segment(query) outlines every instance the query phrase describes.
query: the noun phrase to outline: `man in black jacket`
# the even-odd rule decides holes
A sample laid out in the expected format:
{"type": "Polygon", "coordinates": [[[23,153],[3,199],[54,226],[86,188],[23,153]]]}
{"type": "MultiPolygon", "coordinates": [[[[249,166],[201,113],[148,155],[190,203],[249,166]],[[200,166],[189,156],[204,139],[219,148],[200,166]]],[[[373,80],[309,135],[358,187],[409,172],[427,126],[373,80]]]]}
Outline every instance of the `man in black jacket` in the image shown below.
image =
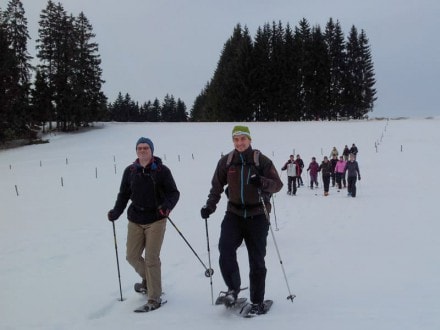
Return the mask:
{"type": "Polygon", "coordinates": [[[124,171],[117,199],[113,209],[108,212],[108,220],[115,221],[122,214],[130,199],[131,203],[127,211],[128,224],[127,241],[127,260],[141,277],[143,282],[135,284],[135,290],[147,292],[148,296],[147,308],[151,311],[160,307],[162,287],[161,280],[161,267],[160,254],[165,232],[167,218],[170,212],[178,202],[180,195],[170,170],[162,162],[160,158],[153,156],[154,146],[150,139],[142,137],[136,143],[137,160],[132,164],[128,166],[124,171]],[[145,250],[145,258],[142,256],[145,250]]]}
{"type": "Polygon", "coordinates": [[[283,186],[275,167],[270,159],[251,147],[251,138],[249,128],[245,126],[235,126],[232,133],[233,142],[235,149],[230,153],[222,157],[218,163],[211,182],[212,186],[206,204],[201,210],[201,217],[206,220],[215,210],[225,186],[228,186],[226,193],[228,200],[226,213],[222,222],[219,243],[220,256],[219,260],[221,272],[228,289],[225,298],[231,305],[235,303],[241,285],[241,281],[236,252],[244,240],[247,248],[249,260],[250,299],[253,304],[250,314],[259,314],[264,313],[265,282],[267,270],[265,266],[265,261],[267,238],[269,227],[269,220],[265,214],[265,209],[271,211],[270,199],[271,194],[280,191],[283,186]]]}

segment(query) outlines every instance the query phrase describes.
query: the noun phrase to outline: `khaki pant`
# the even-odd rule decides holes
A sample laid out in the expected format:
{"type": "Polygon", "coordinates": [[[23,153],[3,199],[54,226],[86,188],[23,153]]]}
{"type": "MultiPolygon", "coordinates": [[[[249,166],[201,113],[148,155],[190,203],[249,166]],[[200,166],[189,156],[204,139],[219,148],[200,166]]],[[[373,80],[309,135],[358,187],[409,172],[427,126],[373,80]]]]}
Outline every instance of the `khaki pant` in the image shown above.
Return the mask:
{"type": "Polygon", "coordinates": [[[129,263],[142,278],[147,281],[148,298],[158,301],[162,293],[161,274],[161,267],[160,252],[164,237],[166,226],[166,218],[150,224],[144,225],[140,225],[129,221],[128,224],[126,254],[126,258],[129,263]],[[145,250],[145,258],[143,255],[145,250]]]}

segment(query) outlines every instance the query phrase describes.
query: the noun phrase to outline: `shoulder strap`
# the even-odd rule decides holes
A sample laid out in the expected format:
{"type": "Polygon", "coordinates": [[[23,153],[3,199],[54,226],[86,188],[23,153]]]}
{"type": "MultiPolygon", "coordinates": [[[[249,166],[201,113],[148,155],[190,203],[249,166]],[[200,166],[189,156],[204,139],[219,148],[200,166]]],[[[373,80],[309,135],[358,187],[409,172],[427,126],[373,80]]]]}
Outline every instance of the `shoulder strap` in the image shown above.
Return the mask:
{"type": "Polygon", "coordinates": [[[230,165],[233,157],[234,151],[233,149],[228,155],[226,165],[226,166],[228,169],[230,165]]]}
{"type": "Polygon", "coordinates": [[[259,162],[260,151],[256,149],[254,149],[253,152],[254,163],[257,168],[259,168],[260,163],[259,162]]]}
{"type": "MultiPolygon", "coordinates": [[[[253,152],[253,157],[254,165],[258,168],[260,164],[259,160],[260,156],[260,151],[256,149],[254,149],[253,152]]],[[[228,155],[226,165],[226,167],[229,167],[232,161],[233,156],[234,152],[234,150],[232,150],[228,155]]]]}

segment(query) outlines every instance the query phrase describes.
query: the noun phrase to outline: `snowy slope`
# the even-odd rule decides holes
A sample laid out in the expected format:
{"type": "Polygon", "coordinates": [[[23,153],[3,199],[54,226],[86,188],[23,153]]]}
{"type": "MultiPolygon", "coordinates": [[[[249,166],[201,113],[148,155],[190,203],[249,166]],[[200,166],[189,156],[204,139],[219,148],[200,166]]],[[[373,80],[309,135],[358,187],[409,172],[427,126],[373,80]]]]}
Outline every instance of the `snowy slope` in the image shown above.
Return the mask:
{"type": "MultiPolygon", "coordinates": [[[[49,136],[50,143],[0,151],[0,329],[136,329],[142,327],[166,329],[222,329],[232,327],[243,329],[261,329],[269,327],[283,329],[376,329],[440,329],[440,249],[438,211],[438,178],[436,167],[440,160],[440,119],[409,119],[384,121],[282,123],[249,123],[254,147],[271,157],[279,170],[292,152],[300,153],[306,165],[314,155],[320,161],[335,145],[341,153],[344,144],[359,146],[359,162],[362,179],[358,184],[358,198],[348,198],[345,192],[331,188],[329,197],[324,197],[322,191],[301,187],[295,197],[286,196],[286,189],[274,196],[276,217],[272,216],[272,224],[291,291],[298,296],[292,303],[285,298],[289,294],[272,238],[269,233],[267,264],[268,269],[266,297],[276,301],[270,314],[250,320],[230,315],[221,307],[211,305],[210,285],[202,266],[173,227],[168,225],[162,255],[163,286],[168,304],[155,312],[141,315],[131,312],[146,299],[131,289],[138,277],[125,260],[126,214],[116,222],[116,229],[124,302],[120,301],[112,225],[106,220],[106,213],[114,204],[123,169],[135,159],[135,142],[140,135],[150,137],[155,144],[155,153],[171,168],[182,197],[170,216],[204,262],[208,262],[205,225],[199,214],[208,194],[212,174],[219,157],[232,149],[231,137],[232,123],[151,124],[141,123],[131,124],[111,123],[101,124],[86,132],[49,136]]],[[[223,197],[217,211],[209,220],[214,295],[225,288],[219,271],[217,244],[225,202],[223,197]]],[[[246,248],[240,247],[239,254],[243,285],[248,285],[246,248]]],[[[281,172],[282,180],[286,183],[286,173],[281,172]]]]}

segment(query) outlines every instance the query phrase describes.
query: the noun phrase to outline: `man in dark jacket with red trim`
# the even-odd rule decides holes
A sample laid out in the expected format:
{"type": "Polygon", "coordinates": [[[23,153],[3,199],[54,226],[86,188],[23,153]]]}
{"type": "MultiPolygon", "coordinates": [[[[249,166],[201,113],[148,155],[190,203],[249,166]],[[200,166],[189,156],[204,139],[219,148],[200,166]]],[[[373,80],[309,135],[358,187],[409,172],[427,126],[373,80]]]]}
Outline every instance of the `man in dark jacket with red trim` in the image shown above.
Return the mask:
{"type": "Polygon", "coordinates": [[[271,209],[270,200],[271,194],[280,191],[283,186],[275,167],[270,159],[251,147],[251,138],[249,128],[245,126],[235,126],[232,133],[233,142],[235,150],[221,158],[214,173],[212,180],[212,186],[206,204],[201,210],[201,215],[205,220],[214,212],[226,185],[226,195],[228,199],[227,208],[221,227],[219,246],[220,256],[219,260],[221,272],[228,289],[226,298],[232,304],[236,301],[241,285],[241,280],[237,258],[236,251],[244,240],[248,251],[250,272],[249,276],[250,286],[250,299],[253,304],[251,312],[258,314],[264,312],[265,281],[267,270],[265,266],[265,261],[267,238],[270,223],[265,214],[265,207],[269,213],[271,209]]]}

